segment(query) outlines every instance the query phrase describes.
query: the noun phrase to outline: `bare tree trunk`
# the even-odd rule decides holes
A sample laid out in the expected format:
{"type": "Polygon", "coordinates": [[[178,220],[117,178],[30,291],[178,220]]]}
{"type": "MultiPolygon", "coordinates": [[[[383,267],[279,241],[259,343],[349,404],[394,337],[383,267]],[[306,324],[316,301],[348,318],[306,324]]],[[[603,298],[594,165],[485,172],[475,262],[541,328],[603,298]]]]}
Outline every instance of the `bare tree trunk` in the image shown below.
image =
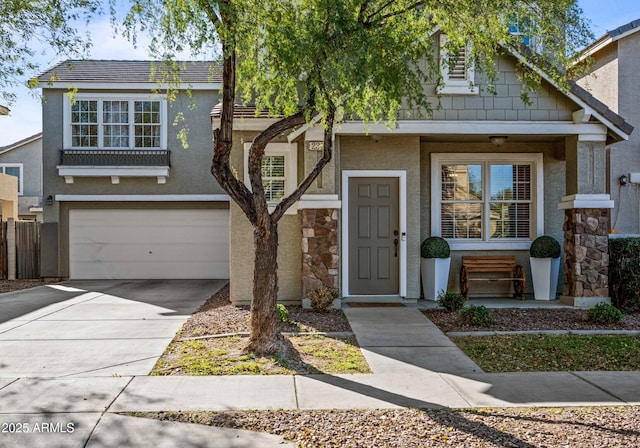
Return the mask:
{"type": "Polygon", "coordinates": [[[286,356],[288,351],[285,341],[279,330],[276,310],[278,290],[277,257],[278,242],[277,225],[269,216],[261,221],[260,225],[254,228],[254,243],[255,253],[254,264],[253,297],[251,308],[251,334],[249,344],[244,351],[264,354],[272,354],[276,353],[282,356],[286,356]]]}

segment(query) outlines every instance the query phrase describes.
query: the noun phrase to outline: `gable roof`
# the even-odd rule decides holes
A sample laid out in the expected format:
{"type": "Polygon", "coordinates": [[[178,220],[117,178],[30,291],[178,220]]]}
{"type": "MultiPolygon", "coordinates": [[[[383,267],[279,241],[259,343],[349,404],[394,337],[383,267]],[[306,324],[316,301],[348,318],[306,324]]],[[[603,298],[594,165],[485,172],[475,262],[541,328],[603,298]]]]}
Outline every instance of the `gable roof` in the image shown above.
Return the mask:
{"type": "MultiPolygon", "coordinates": [[[[172,67],[161,61],[123,60],[67,60],[59,63],[38,76],[37,80],[46,88],[67,88],[74,85],[97,87],[137,88],[142,87],[156,86],[164,81],[163,77],[168,75],[169,82],[173,80],[172,67]]],[[[218,88],[222,81],[221,74],[221,65],[214,61],[175,61],[178,67],[181,84],[192,87],[213,89],[218,88]]]]}
{"type": "Polygon", "coordinates": [[[636,19],[613,30],[607,32],[582,51],[580,57],[581,61],[614,42],[630,35],[640,30],[640,19],[636,19]]]}
{"type": "MultiPolygon", "coordinates": [[[[519,49],[504,47],[522,63],[534,71],[546,81],[563,94],[578,105],[587,110],[599,121],[606,126],[610,130],[607,144],[622,140],[626,140],[634,129],[632,125],[625,121],[623,117],[614,112],[587,91],[572,80],[568,80],[569,88],[569,92],[563,89],[543,70],[534,64],[531,60],[532,53],[529,47],[522,45],[519,49]]],[[[550,70],[554,70],[551,66],[550,70]]]]}
{"type": "Polygon", "coordinates": [[[3,154],[9,152],[25,145],[32,142],[42,138],[42,132],[38,133],[8,145],[0,147],[0,154],[3,154]]]}

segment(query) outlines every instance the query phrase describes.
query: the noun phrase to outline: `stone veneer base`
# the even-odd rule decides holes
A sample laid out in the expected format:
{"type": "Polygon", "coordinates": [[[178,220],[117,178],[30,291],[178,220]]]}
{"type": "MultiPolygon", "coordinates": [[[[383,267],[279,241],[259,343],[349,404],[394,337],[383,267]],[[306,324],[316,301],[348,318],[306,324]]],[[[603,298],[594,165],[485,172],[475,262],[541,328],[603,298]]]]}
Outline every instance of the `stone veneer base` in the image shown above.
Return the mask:
{"type": "Polygon", "coordinates": [[[611,304],[611,297],[602,297],[594,296],[586,297],[582,297],[560,296],[560,303],[564,305],[579,307],[592,308],[596,305],[600,303],[604,303],[611,304]]]}

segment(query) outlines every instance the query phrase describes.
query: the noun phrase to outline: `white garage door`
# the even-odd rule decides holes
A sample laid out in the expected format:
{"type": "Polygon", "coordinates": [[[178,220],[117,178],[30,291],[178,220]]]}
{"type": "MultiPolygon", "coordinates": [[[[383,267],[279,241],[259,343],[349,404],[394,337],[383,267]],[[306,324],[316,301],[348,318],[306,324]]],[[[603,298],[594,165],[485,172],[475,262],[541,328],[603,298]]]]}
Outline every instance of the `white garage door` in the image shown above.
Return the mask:
{"type": "Polygon", "coordinates": [[[194,209],[190,210],[70,210],[69,215],[69,244],[70,278],[75,279],[202,279],[229,278],[229,210],[194,209]]]}

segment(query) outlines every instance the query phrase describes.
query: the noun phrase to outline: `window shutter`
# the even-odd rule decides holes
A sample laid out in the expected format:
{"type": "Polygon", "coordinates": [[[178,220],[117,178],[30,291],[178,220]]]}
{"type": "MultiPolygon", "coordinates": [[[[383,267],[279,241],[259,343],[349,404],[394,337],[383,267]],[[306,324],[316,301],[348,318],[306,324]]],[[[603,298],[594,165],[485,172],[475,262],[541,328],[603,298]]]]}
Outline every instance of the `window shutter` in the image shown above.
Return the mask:
{"type": "Polygon", "coordinates": [[[449,79],[454,80],[460,80],[464,81],[467,77],[466,63],[467,57],[467,48],[462,48],[455,57],[450,62],[449,70],[448,75],[449,79]]]}

